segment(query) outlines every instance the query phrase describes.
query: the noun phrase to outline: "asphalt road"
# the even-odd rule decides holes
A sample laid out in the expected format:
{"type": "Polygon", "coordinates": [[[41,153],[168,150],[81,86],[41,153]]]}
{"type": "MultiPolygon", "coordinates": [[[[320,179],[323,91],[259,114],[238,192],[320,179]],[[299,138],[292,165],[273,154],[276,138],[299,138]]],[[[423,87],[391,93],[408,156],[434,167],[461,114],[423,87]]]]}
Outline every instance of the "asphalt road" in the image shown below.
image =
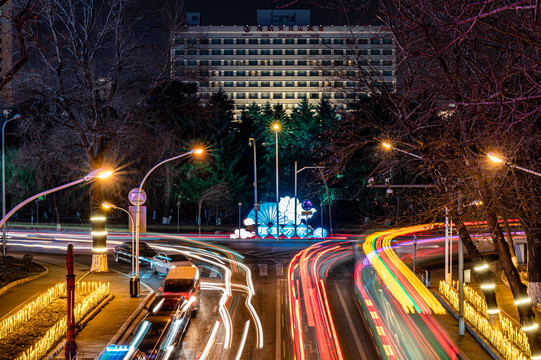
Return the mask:
{"type": "MultiPolygon", "coordinates": [[[[194,258],[194,262],[201,271],[202,294],[200,307],[197,316],[193,318],[184,338],[181,351],[174,356],[178,359],[208,358],[213,359],[293,359],[293,353],[287,296],[287,268],[292,257],[298,252],[310,245],[309,243],[275,242],[262,243],[229,241],[226,248],[221,248],[214,242],[197,238],[192,242],[180,237],[152,235],[144,240],[152,246],[163,246],[183,251],[187,248],[196,249],[201,258],[194,258]],[[230,326],[223,319],[223,309],[229,314],[230,326]],[[217,323],[221,326],[213,338],[213,330],[217,323]]],[[[329,307],[332,312],[344,359],[376,359],[377,354],[369,334],[356,307],[352,292],[353,259],[349,258],[332,265],[325,280],[329,301],[329,307]]],[[[90,265],[90,236],[70,233],[43,233],[23,232],[9,239],[10,249],[16,251],[64,254],[68,242],[76,242],[76,262],[90,265]]],[[[118,243],[130,239],[127,234],[121,236],[109,236],[109,269],[129,274],[131,270],[131,264],[114,263],[112,248],[118,243]]],[[[140,267],[140,280],[157,291],[161,285],[164,277],[156,275],[147,267],[140,267]]],[[[317,349],[310,350],[306,359],[317,358],[317,349]]]]}

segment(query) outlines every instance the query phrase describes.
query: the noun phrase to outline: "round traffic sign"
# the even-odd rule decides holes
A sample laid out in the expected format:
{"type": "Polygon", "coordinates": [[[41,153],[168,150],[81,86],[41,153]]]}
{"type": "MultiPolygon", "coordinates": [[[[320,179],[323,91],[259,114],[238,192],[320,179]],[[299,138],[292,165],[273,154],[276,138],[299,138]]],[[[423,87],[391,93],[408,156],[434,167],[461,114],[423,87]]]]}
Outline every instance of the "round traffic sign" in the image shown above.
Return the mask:
{"type": "MultiPolygon", "coordinates": [[[[129,193],[128,198],[131,204],[135,206],[138,205],[138,196],[139,188],[133,188],[129,193]]],[[[145,202],[147,198],[147,196],[144,190],[142,188],[140,193],[139,200],[139,205],[143,205],[145,202]]]]}
{"type": "Polygon", "coordinates": [[[301,204],[302,209],[306,211],[310,210],[313,206],[312,202],[311,201],[306,199],[307,200],[303,200],[301,204]]]}

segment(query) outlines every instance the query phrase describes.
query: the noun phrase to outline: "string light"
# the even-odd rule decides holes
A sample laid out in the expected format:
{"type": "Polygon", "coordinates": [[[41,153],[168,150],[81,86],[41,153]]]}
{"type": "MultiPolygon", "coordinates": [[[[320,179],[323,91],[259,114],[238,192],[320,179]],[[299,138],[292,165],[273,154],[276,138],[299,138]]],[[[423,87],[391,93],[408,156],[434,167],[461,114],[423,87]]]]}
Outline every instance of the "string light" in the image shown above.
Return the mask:
{"type": "Polygon", "coordinates": [[[528,304],[532,301],[531,300],[530,298],[523,298],[515,301],[515,305],[519,306],[520,305],[528,304]]]}
{"type": "Polygon", "coordinates": [[[522,330],[526,332],[530,331],[535,330],[537,329],[539,325],[536,322],[535,324],[531,324],[533,325],[523,327],[522,330]]]}
{"type": "Polygon", "coordinates": [[[485,264],[475,267],[474,270],[480,272],[478,271],[483,271],[489,268],[489,265],[485,263],[485,264]]]}
{"type": "MultiPolygon", "coordinates": [[[[65,336],[67,323],[67,318],[65,315],[52,326],[29,348],[24,351],[16,360],[28,360],[41,358],[45,357],[49,351],[59,340],[65,336]]],[[[85,315],[108,295],[110,287],[109,283],[99,282],[78,282],[75,291],[87,294],[80,302],[76,304],[74,311],[76,323],[82,319],[85,315]]],[[[62,282],[52,287],[55,289],[61,289],[64,291],[58,295],[57,298],[66,291],[66,283],[62,282]]]]}
{"type": "MultiPolygon", "coordinates": [[[[464,318],[482,335],[487,339],[502,356],[505,360],[521,360],[534,359],[541,360],[541,353],[530,357],[531,353],[528,337],[523,330],[513,325],[513,320],[506,317],[497,309],[490,309],[485,312],[489,314],[493,311],[497,311],[499,314],[501,329],[493,327],[486,315],[483,315],[483,309],[486,309],[486,301],[477,294],[477,292],[465,285],[464,290],[465,299],[464,302],[464,318]]],[[[450,284],[444,281],[440,281],[439,286],[439,291],[447,300],[455,310],[458,309],[459,301],[458,297],[457,282],[450,284]]]]}

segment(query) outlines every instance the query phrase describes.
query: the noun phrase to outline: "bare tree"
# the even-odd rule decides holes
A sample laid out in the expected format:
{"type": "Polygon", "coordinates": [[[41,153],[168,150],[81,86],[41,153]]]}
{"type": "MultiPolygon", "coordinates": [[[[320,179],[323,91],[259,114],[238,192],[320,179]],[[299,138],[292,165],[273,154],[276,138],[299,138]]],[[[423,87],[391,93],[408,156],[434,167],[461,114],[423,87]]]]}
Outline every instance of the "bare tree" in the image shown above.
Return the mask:
{"type": "Polygon", "coordinates": [[[199,234],[201,234],[201,215],[204,203],[210,208],[217,208],[221,206],[227,206],[228,203],[230,203],[230,195],[229,190],[226,184],[220,183],[209,188],[205,191],[203,193],[199,199],[198,204],[198,213],[197,220],[198,224],[199,234]]]}
{"type": "MultiPolygon", "coordinates": [[[[38,21],[34,30],[41,35],[33,41],[40,60],[27,69],[18,82],[20,100],[26,100],[20,105],[27,112],[26,121],[40,124],[49,129],[49,145],[59,152],[69,151],[71,164],[75,164],[84,172],[102,167],[118,168],[121,163],[136,163],[153,151],[148,141],[153,139],[152,119],[142,117],[141,108],[147,98],[167,72],[167,64],[156,64],[154,60],[160,57],[149,53],[141,38],[147,33],[136,30],[145,15],[146,4],[127,0],[101,0],[97,1],[49,0],[40,4],[38,21]],[[139,150],[146,145],[146,151],[139,150]]],[[[92,271],[104,271],[108,269],[106,258],[106,237],[102,234],[103,224],[94,223],[92,271]]],[[[89,189],[91,214],[101,213],[102,185],[96,182],[89,189]]],[[[113,185],[104,185],[106,190],[113,185]]]]}

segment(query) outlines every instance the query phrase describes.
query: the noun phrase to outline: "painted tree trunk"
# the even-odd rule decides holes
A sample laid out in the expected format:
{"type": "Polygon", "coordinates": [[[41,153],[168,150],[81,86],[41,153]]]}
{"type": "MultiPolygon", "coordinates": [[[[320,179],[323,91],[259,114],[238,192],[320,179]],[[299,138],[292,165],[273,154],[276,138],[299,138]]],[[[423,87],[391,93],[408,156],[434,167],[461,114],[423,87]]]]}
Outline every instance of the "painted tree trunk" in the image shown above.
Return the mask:
{"type": "Polygon", "coordinates": [[[504,227],[508,241],[510,251],[514,265],[517,266],[517,259],[515,250],[514,245],[513,237],[512,236],[511,231],[507,217],[508,216],[503,216],[503,221],[504,227]]]}
{"type": "Polygon", "coordinates": [[[524,226],[527,238],[527,255],[528,261],[527,265],[528,269],[528,294],[534,305],[541,303],[541,223],[527,224],[531,226],[524,226]]]}
{"type": "MultiPolygon", "coordinates": [[[[458,230],[464,246],[468,252],[472,261],[473,261],[474,265],[478,265],[488,263],[483,255],[479,251],[477,246],[473,242],[468,230],[462,221],[459,225],[458,230]]],[[[494,309],[498,308],[495,289],[482,289],[487,305],[487,309],[494,309]]],[[[489,267],[485,270],[475,272],[481,284],[495,283],[495,278],[489,267]]],[[[499,322],[499,317],[496,315],[489,315],[491,323],[495,324],[495,323],[499,322]]]]}
{"type": "MultiPolygon", "coordinates": [[[[503,232],[498,223],[496,214],[489,208],[486,209],[487,217],[488,229],[491,235],[503,270],[508,280],[511,291],[515,300],[526,298],[528,295],[527,287],[521,282],[519,274],[512,260],[508,245],[504,237],[503,232]]],[[[535,323],[535,316],[530,305],[517,306],[519,315],[521,326],[529,326],[535,323]]],[[[537,335],[537,331],[529,331],[527,333],[532,353],[536,353],[539,348],[539,339],[537,335]]]]}
{"type": "Polygon", "coordinates": [[[90,196],[90,210],[91,218],[97,219],[95,221],[91,221],[92,227],[92,238],[93,242],[92,255],[92,262],[90,271],[95,272],[108,272],[107,251],[107,246],[106,242],[107,238],[105,230],[105,221],[99,219],[105,219],[105,211],[101,205],[103,201],[101,187],[98,181],[91,182],[89,194],[90,196]]]}

